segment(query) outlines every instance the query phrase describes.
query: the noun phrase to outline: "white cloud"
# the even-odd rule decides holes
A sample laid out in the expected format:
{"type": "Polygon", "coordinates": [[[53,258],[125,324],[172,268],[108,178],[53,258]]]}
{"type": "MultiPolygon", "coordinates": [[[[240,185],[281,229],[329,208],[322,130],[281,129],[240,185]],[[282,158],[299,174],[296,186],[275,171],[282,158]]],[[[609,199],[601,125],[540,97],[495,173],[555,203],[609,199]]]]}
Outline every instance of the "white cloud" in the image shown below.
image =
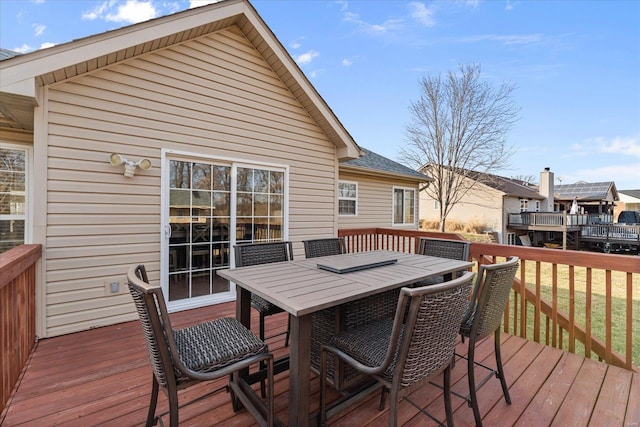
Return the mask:
{"type": "Polygon", "coordinates": [[[346,58],[342,60],[342,65],[347,67],[352,65],[353,63],[354,62],[346,58]]]}
{"type": "Polygon", "coordinates": [[[105,20],[115,22],[136,23],[146,21],[155,17],[158,16],[158,12],[150,1],[127,0],[125,4],[117,6],[117,13],[110,13],[105,16],[105,20]]]}
{"type": "Polygon", "coordinates": [[[21,53],[25,53],[32,50],[31,46],[30,46],[27,44],[23,44],[22,46],[18,47],[12,49],[13,51],[21,53]]]}
{"type": "Polygon", "coordinates": [[[304,65],[308,64],[315,58],[319,56],[319,52],[312,50],[305,53],[299,55],[295,57],[295,61],[300,65],[304,65]]]}
{"type": "Polygon", "coordinates": [[[35,36],[39,36],[43,34],[47,27],[45,25],[37,24],[33,24],[34,32],[35,32],[35,36]]]}
{"type": "Polygon", "coordinates": [[[424,3],[417,2],[413,2],[409,4],[409,5],[412,10],[410,15],[419,22],[424,25],[430,27],[434,26],[436,23],[434,17],[434,10],[426,7],[424,3]]]}
{"type": "Polygon", "coordinates": [[[608,141],[601,139],[596,140],[598,143],[602,152],[607,153],[619,154],[627,156],[632,156],[640,158],[640,138],[636,137],[617,137],[612,140],[608,141]]]}
{"type": "Polygon", "coordinates": [[[372,24],[368,23],[361,19],[359,15],[351,12],[346,12],[343,19],[347,22],[353,23],[357,25],[361,31],[368,33],[377,34],[386,33],[393,30],[398,29],[402,27],[402,21],[397,19],[392,19],[388,20],[381,24],[372,24]]]}
{"type": "Polygon", "coordinates": [[[302,46],[301,43],[297,42],[291,42],[289,45],[290,48],[296,50],[294,49],[298,49],[302,46]]]}
{"type": "Polygon", "coordinates": [[[197,7],[203,6],[221,1],[222,0],[190,0],[189,3],[189,9],[197,7]]]}
{"type": "Polygon", "coordinates": [[[123,2],[115,0],[109,0],[101,3],[92,9],[82,13],[82,19],[92,21],[98,19],[103,19],[106,21],[130,24],[136,23],[152,19],[160,15],[159,11],[156,9],[151,0],[142,1],[140,0],[127,0],[123,2]]]}
{"type": "Polygon", "coordinates": [[[488,34],[486,35],[480,35],[460,38],[456,40],[460,42],[473,43],[487,41],[494,41],[502,43],[506,45],[524,45],[540,43],[544,41],[544,36],[541,34],[515,35],[494,35],[488,34]]]}
{"type": "MultiPolygon", "coordinates": [[[[578,181],[595,182],[604,182],[615,181],[618,188],[633,186],[633,182],[637,183],[640,182],[640,163],[634,164],[613,164],[605,166],[587,169],[576,170],[564,176],[563,183],[573,183],[578,181]]],[[[634,188],[638,186],[636,184],[634,188]]]]}
{"type": "Polygon", "coordinates": [[[107,10],[115,4],[115,0],[109,0],[111,1],[106,1],[98,5],[91,10],[82,13],[82,19],[92,21],[98,18],[101,18],[105,12],[107,10]]]}
{"type": "Polygon", "coordinates": [[[42,43],[39,49],[44,49],[55,46],[58,43],[46,42],[44,43],[42,43]]]}

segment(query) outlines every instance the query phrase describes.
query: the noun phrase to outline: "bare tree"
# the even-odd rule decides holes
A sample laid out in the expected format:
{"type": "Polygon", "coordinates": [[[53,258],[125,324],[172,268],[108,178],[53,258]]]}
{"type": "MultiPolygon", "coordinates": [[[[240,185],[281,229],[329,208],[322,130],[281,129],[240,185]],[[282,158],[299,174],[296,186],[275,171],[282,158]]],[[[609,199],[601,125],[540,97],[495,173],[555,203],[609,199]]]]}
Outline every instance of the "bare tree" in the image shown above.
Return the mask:
{"type": "Polygon", "coordinates": [[[439,202],[440,218],[440,230],[444,231],[447,217],[458,202],[477,184],[475,172],[484,172],[505,167],[512,152],[506,141],[506,135],[517,118],[519,109],[514,103],[511,96],[515,86],[505,83],[496,88],[481,79],[481,69],[479,65],[460,65],[459,73],[449,72],[444,77],[440,75],[424,77],[420,82],[420,98],[410,105],[411,122],[406,129],[407,141],[400,154],[403,160],[435,179],[424,190],[428,196],[439,202]]]}
{"type": "Polygon", "coordinates": [[[524,175],[520,174],[522,175],[516,175],[511,177],[512,180],[518,181],[524,185],[533,186],[537,185],[537,177],[534,175],[524,175]]]}

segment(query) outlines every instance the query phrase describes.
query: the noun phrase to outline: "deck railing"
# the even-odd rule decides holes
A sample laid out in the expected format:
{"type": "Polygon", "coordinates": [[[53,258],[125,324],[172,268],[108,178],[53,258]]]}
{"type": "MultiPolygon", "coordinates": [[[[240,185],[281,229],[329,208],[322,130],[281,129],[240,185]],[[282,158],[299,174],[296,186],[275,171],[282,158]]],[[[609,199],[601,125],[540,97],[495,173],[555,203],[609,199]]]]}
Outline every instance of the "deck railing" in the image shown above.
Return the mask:
{"type": "Polygon", "coordinates": [[[36,262],[41,258],[41,245],[22,245],[0,254],[0,352],[2,369],[0,391],[0,412],[1,414],[36,342],[35,290],[36,278],[36,262]]]}
{"type": "MultiPolygon", "coordinates": [[[[509,256],[518,256],[520,260],[520,269],[513,285],[513,292],[505,312],[503,327],[506,332],[548,345],[631,370],[640,371],[640,343],[637,337],[640,336],[640,258],[636,256],[608,254],[472,242],[470,253],[472,259],[479,263],[490,263],[502,260],[509,256]]],[[[460,240],[464,237],[453,233],[424,232],[370,228],[339,230],[339,236],[345,236],[349,252],[356,252],[381,249],[415,252],[418,237],[440,237],[460,240]]]]}
{"type": "Polygon", "coordinates": [[[516,227],[517,226],[533,226],[556,227],[573,227],[588,224],[596,218],[586,214],[570,214],[566,212],[522,212],[520,213],[509,213],[508,218],[508,226],[516,227]]]}

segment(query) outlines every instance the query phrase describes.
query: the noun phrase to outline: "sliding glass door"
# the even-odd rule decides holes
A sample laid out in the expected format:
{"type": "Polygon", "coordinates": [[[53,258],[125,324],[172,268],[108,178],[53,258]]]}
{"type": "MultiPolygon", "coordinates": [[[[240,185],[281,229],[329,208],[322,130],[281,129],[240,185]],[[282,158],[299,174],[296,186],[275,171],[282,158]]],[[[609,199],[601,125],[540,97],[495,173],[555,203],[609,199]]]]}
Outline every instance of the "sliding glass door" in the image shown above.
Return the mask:
{"type": "Polygon", "coordinates": [[[164,217],[168,219],[164,241],[165,265],[162,269],[165,273],[164,285],[170,308],[177,309],[194,307],[232,299],[236,295],[228,282],[217,275],[217,271],[232,266],[232,245],[239,243],[284,240],[285,234],[286,169],[282,168],[249,165],[213,160],[168,159],[168,202],[164,217]]]}

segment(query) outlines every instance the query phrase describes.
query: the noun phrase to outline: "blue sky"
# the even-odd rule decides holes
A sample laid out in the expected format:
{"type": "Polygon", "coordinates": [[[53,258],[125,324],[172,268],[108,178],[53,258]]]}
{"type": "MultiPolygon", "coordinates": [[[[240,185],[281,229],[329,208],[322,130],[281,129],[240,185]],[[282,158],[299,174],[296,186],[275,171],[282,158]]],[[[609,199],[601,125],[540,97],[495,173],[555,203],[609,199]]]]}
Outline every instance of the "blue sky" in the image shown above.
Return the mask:
{"type": "MultiPolygon", "coordinates": [[[[480,63],[485,80],[497,86],[504,82],[515,84],[514,100],[521,108],[519,118],[507,138],[515,151],[509,169],[492,171],[503,176],[531,175],[538,179],[540,171],[549,166],[560,183],[615,181],[618,190],[640,189],[640,1],[480,1],[256,1],[251,2],[360,146],[397,160],[401,146],[406,142],[405,129],[409,120],[408,107],[418,96],[418,82],[422,77],[457,70],[460,64],[480,63]]],[[[117,28],[207,3],[207,1],[153,0],[64,1],[60,0],[0,0],[0,47],[27,52],[117,28]]]]}

